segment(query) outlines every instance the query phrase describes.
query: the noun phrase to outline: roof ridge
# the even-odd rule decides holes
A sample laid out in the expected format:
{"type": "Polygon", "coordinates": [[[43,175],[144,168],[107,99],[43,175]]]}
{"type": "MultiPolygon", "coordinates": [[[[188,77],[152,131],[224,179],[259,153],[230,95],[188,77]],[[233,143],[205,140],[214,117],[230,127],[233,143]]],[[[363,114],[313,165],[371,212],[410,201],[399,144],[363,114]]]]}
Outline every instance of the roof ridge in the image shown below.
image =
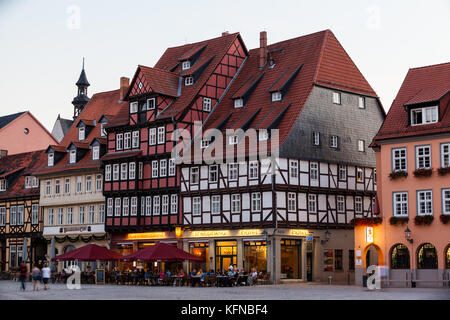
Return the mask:
{"type": "Polygon", "coordinates": [[[203,43],[210,41],[211,41],[225,37],[235,36],[239,34],[240,34],[240,32],[236,32],[234,33],[230,33],[225,35],[221,35],[216,37],[204,40],[191,43],[185,43],[187,44],[177,46],[169,47],[165,50],[180,48],[187,46],[197,45],[203,43]]]}
{"type": "Polygon", "coordinates": [[[450,62],[443,62],[445,63],[441,63],[430,65],[417,67],[409,68],[409,70],[414,70],[430,68],[434,67],[438,67],[448,64],[450,65],[450,62]]]}

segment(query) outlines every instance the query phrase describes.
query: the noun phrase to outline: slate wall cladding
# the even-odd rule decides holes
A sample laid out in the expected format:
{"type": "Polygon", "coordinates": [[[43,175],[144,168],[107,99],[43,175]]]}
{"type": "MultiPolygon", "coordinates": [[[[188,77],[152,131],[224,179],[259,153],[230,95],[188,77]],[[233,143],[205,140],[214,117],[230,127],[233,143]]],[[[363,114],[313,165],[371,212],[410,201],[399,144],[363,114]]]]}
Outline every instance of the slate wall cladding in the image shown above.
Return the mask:
{"type": "Polygon", "coordinates": [[[376,167],[375,152],[369,146],[373,138],[377,133],[384,119],[384,114],[376,98],[366,97],[366,108],[361,110],[358,106],[358,95],[345,92],[341,92],[341,105],[333,104],[333,94],[335,90],[315,86],[312,91],[300,115],[286,140],[280,148],[280,158],[294,158],[308,160],[318,160],[328,162],[371,167],[376,167]],[[339,139],[339,149],[330,148],[330,140],[332,135],[337,135],[339,139]],[[320,146],[314,146],[312,140],[313,132],[320,132],[320,146]],[[358,152],[358,139],[365,140],[365,152],[358,152]]]}

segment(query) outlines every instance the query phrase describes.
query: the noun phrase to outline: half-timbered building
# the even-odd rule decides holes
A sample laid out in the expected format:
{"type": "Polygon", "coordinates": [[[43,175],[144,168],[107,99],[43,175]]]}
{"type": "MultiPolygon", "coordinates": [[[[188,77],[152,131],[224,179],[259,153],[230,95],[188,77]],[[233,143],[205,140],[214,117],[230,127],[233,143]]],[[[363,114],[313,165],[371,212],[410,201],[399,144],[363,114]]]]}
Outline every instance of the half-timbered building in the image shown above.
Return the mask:
{"type": "Polygon", "coordinates": [[[32,264],[40,261],[44,261],[46,252],[46,243],[42,236],[43,226],[42,216],[39,210],[39,180],[33,175],[33,171],[39,168],[45,162],[45,152],[42,150],[0,157],[0,271],[7,271],[16,270],[22,260],[27,264],[30,271],[32,264]]]}

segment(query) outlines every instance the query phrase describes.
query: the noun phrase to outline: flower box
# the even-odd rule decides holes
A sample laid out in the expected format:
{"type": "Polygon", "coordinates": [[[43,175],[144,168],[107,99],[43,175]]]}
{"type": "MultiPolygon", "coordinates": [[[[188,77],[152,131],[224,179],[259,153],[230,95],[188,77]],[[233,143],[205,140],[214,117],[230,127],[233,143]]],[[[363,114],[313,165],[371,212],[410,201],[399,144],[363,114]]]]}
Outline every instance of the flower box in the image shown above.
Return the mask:
{"type": "Polygon", "coordinates": [[[399,171],[394,171],[389,174],[389,176],[392,180],[393,179],[404,177],[408,177],[406,176],[408,175],[406,171],[401,170],[399,171]]]}
{"type": "Polygon", "coordinates": [[[430,225],[434,219],[435,218],[431,215],[425,215],[423,216],[416,216],[415,219],[415,224],[418,225],[430,225]]]}
{"type": "Polygon", "coordinates": [[[431,167],[430,169],[428,169],[421,168],[414,171],[414,176],[419,177],[423,177],[430,176],[432,175],[432,171],[431,167]]]}
{"type": "Polygon", "coordinates": [[[368,218],[355,218],[350,221],[350,225],[353,226],[358,226],[356,225],[363,226],[372,226],[377,225],[382,223],[382,217],[372,217],[368,218]]]}
{"type": "Polygon", "coordinates": [[[448,167],[444,167],[438,168],[438,174],[440,175],[444,175],[448,173],[450,173],[450,166],[446,166],[448,167]]]}
{"type": "Polygon", "coordinates": [[[440,217],[440,221],[444,224],[447,224],[450,220],[450,215],[446,215],[442,214],[440,217]]]}
{"type": "Polygon", "coordinates": [[[409,219],[409,217],[398,217],[392,216],[389,221],[391,225],[395,225],[408,223],[409,219]]]}

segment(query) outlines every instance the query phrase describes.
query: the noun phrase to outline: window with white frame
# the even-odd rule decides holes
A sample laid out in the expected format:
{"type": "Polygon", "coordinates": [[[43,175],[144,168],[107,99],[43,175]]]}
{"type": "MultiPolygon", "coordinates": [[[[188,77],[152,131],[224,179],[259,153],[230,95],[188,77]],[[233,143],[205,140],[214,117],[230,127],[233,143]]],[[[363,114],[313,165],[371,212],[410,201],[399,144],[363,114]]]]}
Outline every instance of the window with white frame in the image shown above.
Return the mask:
{"type": "Polygon", "coordinates": [[[203,100],[203,110],[208,112],[211,111],[212,102],[211,98],[204,97],[203,100]]]}
{"type": "Polygon", "coordinates": [[[450,167],[450,143],[444,143],[442,144],[441,145],[441,167],[446,168],[446,167],[450,167]]]}
{"type": "Polygon", "coordinates": [[[233,213],[237,213],[241,212],[241,195],[239,194],[233,194],[231,197],[231,212],[233,213]]]}
{"type": "Polygon", "coordinates": [[[67,224],[69,225],[73,224],[73,207],[68,207],[67,210],[67,224]]]}
{"type": "Polygon", "coordinates": [[[229,164],[228,165],[228,180],[231,181],[236,181],[238,178],[238,170],[239,166],[238,163],[231,163],[229,164]]]}
{"type": "Polygon", "coordinates": [[[408,216],[408,193],[406,192],[394,192],[393,195],[393,216],[399,217],[403,217],[408,216]]]}
{"type": "Polygon", "coordinates": [[[190,183],[193,184],[198,184],[199,182],[199,168],[197,167],[191,167],[190,170],[190,183]]]}
{"type": "Polygon", "coordinates": [[[426,169],[430,169],[431,167],[431,146],[427,145],[429,146],[417,146],[416,149],[416,169],[422,169],[420,168],[426,169]]]}
{"type": "Polygon", "coordinates": [[[357,182],[364,182],[364,170],[361,168],[357,168],[357,182]]]}
{"type": "Polygon", "coordinates": [[[7,180],[5,179],[0,179],[0,191],[6,191],[7,187],[7,180]]]}
{"type": "Polygon", "coordinates": [[[361,109],[365,109],[366,105],[366,101],[365,97],[359,96],[358,99],[358,107],[361,109]]]}
{"type": "Polygon", "coordinates": [[[189,60],[185,60],[187,61],[183,61],[182,64],[182,70],[185,70],[190,69],[191,65],[189,60]]]}
{"type": "Polygon", "coordinates": [[[165,142],[165,127],[158,127],[158,133],[157,140],[158,144],[164,144],[165,142]]]}
{"type": "Polygon", "coordinates": [[[106,133],[105,127],[106,123],[101,123],[100,126],[100,136],[102,137],[106,137],[107,135],[107,131],[106,133]]]}
{"type": "Polygon", "coordinates": [[[176,172],[175,168],[176,168],[175,160],[176,159],[172,158],[170,159],[169,160],[168,171],[168,175],[170,176],[174,176],[176,172]]]}
{"type": "Polygon", "coordinates": [[[54,209],[52,208],[48,208],[47,212],[48,214],[48,226],[53,226],[54,224],[54,209]]]}
{"type": "Polygon", "coordinates": [[[244,103],[243,99],[241,98],[237,98],[239,99],[235,99],[234,102],[234,108],[239,108],[243,107],[244,103]]]}
{"type": "Polygon", "coordinates": [[[169,212],[169,196],[167,195],[163,195],[162,198],[162,204],[161,206],[162,210],[162,215],[167,215],[169,212]]]}
{"type": "Polygon", "coordinates": [[[46,182],[46,189],[45,194],[48,195],[46,196],[51,195],[51,182],[52,181],[48,180],[46,182]]]}
{"type": "Polygon", "coordinates": [[[160,196],[154,196],[153,199],[153,215],[160,215],[160,196]]]}
{"type": "Polygon", "coordinates": [[[364,152],[365,150],[365,141],[363,140],[358,140],[358,151],[360,152],[364,152]]]}
{"type": "Polygon", "coordinates": [[[93,150],[92,153],[92,159],[94,160],[98,160],[100,156],[100,148],[99,146],[95,146],[91,149],[93,150]]]}
{"type": "Polygon", "coordinates": [[[258,179],[259,175],[259,166],[258,161],[252,161],[250,162],[249,163],[249,179],[258,179]]]}
{"type": "Polygon", "coordinates": [[[137,216],[137,197],[131,197],[131,208],[130,212],[131,216],[137,216]]]}
{"type": "Polygon", "coordinates": [[[103,186],[102,180],[102,176],[103,175],[100,174],[96,175],[96,191],[101,191],[102,189],[102,184],[103,186]]]}
{"type": "Polygon", "coordinates": [[[108,198],[107,201],[107,216],[112,216],[113,214],[113,198],[108,198]]]}
{"type": "Polygon", "coordinates": [[[70,155],[69,162],[72,164],[76,163],[76,150],[70,150],[70,154],[69,152],[70,155]]]}
{"type": "Polygon", "coordinates": [[[446,215],[450,215],[450,189],[443,189],[442,192],[442,214],[446,215]]]}
{"type": "Polygon", "coordinates": [[[229,136],[229,143],[230,145],[234,145],[238,144],[238,136],[236,135],[231,135],[233,136],[229,136]]]}
{"type": "Polygon", "coordinates": [[[111,165],[106,165],[105,168],[105,181],[111,181],[111,165]]]}
{"type": "Polygon", "coordinates": [[[128,164],[126,163],[122,163],[121,166],[121,180],[127,180],[128,174],[128,164]]]}
{"type": "Polygon", "coordinates": [[[17,223],[17,206],[10,206],[10,224],[11,226],[15,226],[17,223]]]}
{"type": "Polygon", "coordinates": [[[61,188],[60,187],[60,181],[61,180],[57,179],[55,181],[55,195],[59,195],[60,193],[61,188]]]}
{"type": "Polygon", "coordinates": [[[171,214],[176,214],[178,211],[178,195],[176,194],[172,194],[171,197],[171,214]]]}
{"type": "Polygon", "coordinates": [[[313,132],[313,145],[318,146],[320,145],[320,133],[318,132],[313,132]]]}
{"type": "Polygon", "coordinates": [[[49,167],[54,165],[54,153],[48,153],[48,165],[49,167]]]}
{"type": "Polygon", "coordinates": [[[79,141],[81,141],[85,140],[85,127],[79,127],[79,141]]]}
{"type": "Polygon", "coordinates": [[[269,136],[268,134],[268,130],[266,129],[262,129],[258,130],[258,140],[260,141],[264,141],[268,140],[269,136]]]}
{"type": "Polygon", "coordinates": [[[347,177],[347,166],[345,165],[339,165],[339,180],[342,181],[346,181],[347,177]]]}
{"type": "Polygon", "coordinates": [[[333,92],[333,103],[336,104],[341,104],[341,93],[339,92],[333,92]]]}
{"type": "Polygon", "coordinates": [[[119,150],[117,151],[123,150],[123,133],[120,133],[116,135],[116,150],[119,150]]]}
{"type": "Polygon", "coordinates": [[[124,132],[124,150],[130,149],[131,145],[131,134],[130,132],[126,132],[125,134],[124,132]]]}
{"type": "Polygon", "coordinates": [[[340,195],[338,195],[337,198],[337,212],[343,213],[344,211],[345,213],[345,197],[340,195]]]}
{"type": "Polygon", "coordinates": [[[392,168],[394,172],[399,171],[407,171],[407,155],[406,148],[396,148],[392,150],[392,168]]]}
{"type": "Polygon", "coordinates": [[[314,194],[309,194],[308,197],[308,209],[309,213],[316,213],[317,211],[317,196],[314,194]]]}
{"type": "Polygon", "coordinates": [[[297,179],[298,177],[298,172],[299,174],[298,167],[298,161],[294,160],[290,160],[289,163],[289,170],[290,178],[293,179],[297,179]]]}
{"type": "Polygon", "coordinates": [[[130,105],[130,113],[137,113],[138,111],[138,102],[131,102],[130,105]]]}
{"type": "Polygon", "coordinates": [[[355,212],[358,213],[362,213],[363,211],[363,201],[362,197],[358,196],[356,197],[355,198],[355,212]]]}
{"type": "Polygon", "coordinates": [[[6,224],[6,207],[0,207],[0,226],[5,226],[6,224]]]}
{"type": "Polygon", "coordinates": [[[132,148],[139,148],[139,131],[133,131],[132,136],[132,148]]]}
{"type": "Polygon", "coordinates": [[[79,224],[84,224],[86,223],[85,216],[85,208],[84,206],[80,206],[79,209],[79,224]]]}
{"type": "Polygon", "coordinates": [[[113,167],[113,179],[114,181],[118,181],[119,179],[119,164],[114,164],[113,167]]]}
{"type": "Polygon", "coordinates": [[[130,180],[134,180],[136,176],[136,163],[134,162],[130,162],[129,165],[129,178],[130,180]]]}
{"type": "Polygon", "coordinates": [[[90,205],[89,207],[88,218],[88,222],[89,224],[93,224],[95,220],[95,207],[94,205],[90,205]]]}
{"type": "Polygon", "coordinates": [[[338,140],[339,142],[338,136],[334,135],[332,135],[330,141],[330,147],[333,148],[337,148],[339,147],[339,143],[338,140]]]}
{"type": "Polygon", "coordinates": [[[38,179],[36,177],[32,176],[26,176],[25,179],[24,187],[27,189],[32,188],[34,188],[38,186],[38,182],[37,184],[38,179]]]}
{"type": "Polygon", "coordinates": [[[271,96],[272,98],[272,102],[281,101],[282,99],[282,93],[278,91],[277,92],[273,92],[271,96]]]}
{"type": "Polygon", "coordinates": [[[152,201],[151,196],[146,196],[145,214],[147,216],[151,216],[152,210],[152,201]]]}
{"type": "Polygon", "coordinates": [[[58,208],[57,223],[59,225],[63,225],[64,219],[64,208],[58,208]]]}
{"type": "Polygon", "coordinates": [[[418,215],[433,215],[432,190],[427,190],[425,191],[417,191],[417,202],[418,200],[417,207],[418,215]]]}
{"type": "Polygon", "coordinates": [[[209,168],[209,181],[210,183],[214,183],[218,181],[218,166],[216,165],[210,165],[209,168]]]}
{"type": "Polygon", "coordinates": [[[200,142],[200,148],[203,149],[207,148],[209,146],[210,142],[208,139],[202,139],[200,142]]]}
{"type": "Polygon", "coordinates": [[[104,204],[100,204],[98,208],[99,210],[98,219],[98,223],[104,223],[105,221],[105,206],[104,204]]]}
{"type": "Polygon", "coordinates": [[[121,214],[121,198],[115,198],[115,216],[120,216],[121,214]]]}
{"type": "Polygon", "coordinates": [[[149,145],[156,145],[156,128],[150,128],[149,131],[149,145]]]}
{"type": "Polygon", "coordinates": [[[147,108],[148,110],[152,110],[155,109],[156,105],[156,98],[149,98],[151,99],[147,99],[147,108]]]}
{"type": "Polygon", "coordinates": [[[167,160],[165,159],[161,159],[160,162],[160,177],[165,177],[167,174],[167,160]]]}
{"type": "Polygon", "coordinates": [[[86,192],[91,192],[92,190],[92,177],[90,176],[86,176],[86,192]]]}
{"type": "Polygon", "coordinates": [[[194,84],[194,78],[191,76],[187,76],[189,77],[185,77],[185,86],[190,86],[194,84]]]}
{"type": "Polygon", "coordinates": [[[319,174],[318,173],[318,163],[312,162],[310,164],[310,179],[317,182],[319,174]]]}
{"type": "Polygon", "coordinates": [[[145,198],[143,195],[141,198],[141,216],[144,216],[145,214],[145,209],[146,211],[145,204],[145,198]]]}
{"type": "Polygon", "coordinates": [[[138,173],[138,179],[143,179],[143,163],[141,162],[139,162],[138,173]]]}
{"type": "Polygon", "coordinates": [[[260,212],[261,210],[261,193],[257,192],[258,193],[252,193],[251,196],[251,211],[254,212],[260,212]]]}
{"type": "Polygon", "coordinates": [[[18,216],[17,219],[17,225],[23,225],[24,223],[24,207],[25,206],[21,205],[16,208],[18,208],[17,215],[18,216]]]}
{"type": "Polygon", "coordinates": [[[128,216],[129,214],[129,199],[128,197],[124,197],[122,200],[122,212],[123,216],[128,216]]]}
{"type": "Polygon", "coordinates": [[[158,176],[158,162],[157,160],[153,160],[152,163],[152,178],[157,178],[158,176]]]}
{"type": "Polygon", "coordinates": [[[201,215],[201,198],[199,197],[193,197],[192,202],[192,206],[193,210],[192,212],[194,216],[198,216],[201,215]]]}
{"type": "Polygon", "coordinates": [[[220,195],[215,195],[211,197],[211,214],[220,214],[221,200],[220,195]]]}
{"type": "Polygon", "coordinates": [[[411,125],[420,125],[434,123],[438,122],[438,106],[431,106],[433,107],[428,107],[412,109],[411,112],[411,125]]]}
{"type": "Polygon", "coordinates": [[[297,208],[296,199],[296,193],[293,193],[289,192],[288,195],[288,211],[291,212],[296,212],[297,208]]]}

